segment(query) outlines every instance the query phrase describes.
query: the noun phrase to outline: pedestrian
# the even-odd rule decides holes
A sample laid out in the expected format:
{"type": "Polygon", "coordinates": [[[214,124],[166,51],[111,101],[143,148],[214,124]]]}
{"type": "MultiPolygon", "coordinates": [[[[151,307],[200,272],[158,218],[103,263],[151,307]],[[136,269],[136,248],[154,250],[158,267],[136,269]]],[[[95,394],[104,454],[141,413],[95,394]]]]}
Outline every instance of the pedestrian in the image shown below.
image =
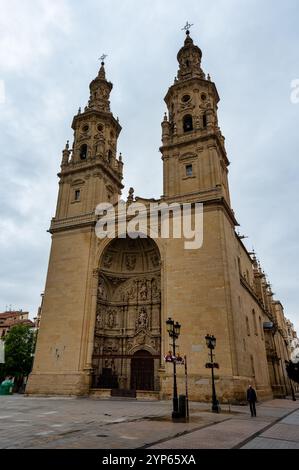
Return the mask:
{"type": "Polygon", "coordinates": [[[250,407],[251,417],[256,417],[256,407],[255,405],[257,401],[257,397],[255,389],[251,386],[250,384],[247,390],[247,400],[249,404],[250,407]]]}

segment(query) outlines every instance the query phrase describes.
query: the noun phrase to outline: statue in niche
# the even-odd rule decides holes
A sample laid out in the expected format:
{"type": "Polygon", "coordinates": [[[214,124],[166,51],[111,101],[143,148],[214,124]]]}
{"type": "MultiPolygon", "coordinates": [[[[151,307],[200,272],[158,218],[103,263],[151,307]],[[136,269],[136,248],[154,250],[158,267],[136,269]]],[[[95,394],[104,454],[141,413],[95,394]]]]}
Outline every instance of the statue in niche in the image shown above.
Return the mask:
{"type": "Polygon", "coordinates": [[[145,307],[142,307],[139,312],[138,316],[136,320],[136,328],[137,330],[144,329],[148,328],[148,315],[146,310],[145,307]]]}
{"type": "Polygon", "coordinates": [[[96,317],[96,327],[101,328],[103,327],[103,317],[99,312],[96,317]]]}
{"type": "Polygon", "coordinates": [[[134,281],[127,291],[128,298],[130,299],[134,299],[136,296],[136,281],[134,281]]]}
{"type": "Polygon", "coordinates": [[[155,253],[153,253],[150,258],[151,258],[152,265],[155,267],[158,267],[160,263],[160,261],[159,256],[155,253]]]}
{"type": "Polygon", "coordinates": [[[141,281],[140,290],[139,289],[140,299],[143,300],[147,300],[148,293],[147,284],[146,280],[142,280],[144,281],[141,281]]]}
{"type": "Polygon", "coordinates": [[[131,254],[127,254],[126,257],[126,261],[125,261],[127,269],[130,271],[134,270],[135,268],[137,258],[136,255],[131,254]]]}
{"type": "Polygon", "coordinates": [[[114,311],[110,310],[109,309],[107,316],[107,325],[109,328],[113,328],[115,325],[115,318],[114,311]]]}
{"type": "Polygon", "coordinates": [[[111,267],[113,259],[113,257],[111,253],[107,253],[104,258],[103,263],[104,267],[109,268],[111,267]]]}
{"type": "Polygon", "coordinates": [[[98,295],[100,299],[106,299],[106,294],[105,287],[103,279],[100,278],[99,280],[98,289],[98,295]]]}
{"type": "Polygon", "coordinates": [[[160,291],[158,285],[158,280],[155,278],[153,278],[152,281],[152,297],[155,298],[159,297],[160,293],[160,291]]]}

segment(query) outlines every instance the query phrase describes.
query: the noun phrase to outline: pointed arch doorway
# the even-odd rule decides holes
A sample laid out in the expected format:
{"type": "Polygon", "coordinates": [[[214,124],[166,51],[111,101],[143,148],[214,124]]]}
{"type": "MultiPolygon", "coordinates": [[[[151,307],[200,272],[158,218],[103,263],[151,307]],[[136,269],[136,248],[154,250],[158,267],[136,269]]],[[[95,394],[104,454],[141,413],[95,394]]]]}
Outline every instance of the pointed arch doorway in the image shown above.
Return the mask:
{"type": "Polygon", "coordinates": [[[154,359],[152,355],[148,351],[144,350],[138,350],[133,354],[131,361],[131,390],[154,390],[154,359]]]}

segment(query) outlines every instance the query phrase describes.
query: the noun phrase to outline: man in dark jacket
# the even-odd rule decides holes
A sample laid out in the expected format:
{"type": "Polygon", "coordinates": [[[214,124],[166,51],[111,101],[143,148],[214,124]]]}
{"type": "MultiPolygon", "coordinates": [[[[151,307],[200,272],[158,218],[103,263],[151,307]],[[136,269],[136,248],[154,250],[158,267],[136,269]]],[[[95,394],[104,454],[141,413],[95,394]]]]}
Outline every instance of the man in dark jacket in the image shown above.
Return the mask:
{"type": "Polygon", "coordinates": [[[247,400],[249,403],[251,415],[251,417],[256,417],[256,408],[255,404],[257,400],[257,397],[256,392],[252,386],[250,384],[249,387],[247,390],[247,400]]]}

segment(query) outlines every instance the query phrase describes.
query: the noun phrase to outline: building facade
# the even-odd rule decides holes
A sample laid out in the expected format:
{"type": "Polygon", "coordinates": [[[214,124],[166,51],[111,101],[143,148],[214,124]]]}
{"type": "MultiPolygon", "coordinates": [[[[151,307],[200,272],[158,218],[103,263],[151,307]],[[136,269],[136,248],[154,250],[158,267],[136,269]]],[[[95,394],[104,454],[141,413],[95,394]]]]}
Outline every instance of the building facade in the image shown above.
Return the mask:
{"type": "Polygon", "coordinates": [[[22,310],[15,311],[11,310],[10,310],[0,313],[0,338],[4,339],[5,335],[9,332],[10,328],[16,325],[23,324],[28,326],[31,328],[35,328],[35,323],[30,320],[29,317],[29,312],[26,312],[22,310]]]}
{"type": "MultiPolygon", "coordinates": [[[[209,358],[204,336],[209,332],[217,337],[216,359],[220,366],[215,380],[219,400],[243,401],[249,383],[254,384],[261,399],[289,393],[283,362],[286,353],[280,322],[284,318],[280,303],[275,301],[269,285],[254,255],[248,252],[236,230],[238,224],[231,206],[228,179],[229,162],[217,115],[219,97],[216,86],[201,68],[202,51],[194,44],[187,30],[185,41],[177,56],[179,67],[177,76],[164,98],[167,108],[162,125],[163,196],[158,200],[135,197],[131,190],[126,205],[138,202],[149,208],[151,202],[191,204],[193,217],[196,203],[203,203],[203,243],[200,249],[186,249],[182,238],[162,238],[158,221],[156,237],[124,237],[119,218],[114,239],[98,239],[95,229],[98,218],[94,210],[99,203],[107,202],[117,207],[122,191],[123,166],[122,155],[117,153],[117,140],[122,127],[112,113],[109,100],[112,84],[107,80],[103,61],[97,77],[90,83],[90,98],[83,112],[79,110],[73,121],[74,141],[71,149],[68,142],[62,156],[56,213],[51,223],[52,243],[34,366],[27,387],[28,394],[63,394],[86,395],[91,393],[102,396],[134,394],[138,397],[170,398],[172,394],[172,364],[165,363],[164,356],[169,349],[169,339],[165,322],[170,315],[182,324],[178,346],[180,355],[187,355],[190,400],[211,400],[210,371],[204,367],[209,358]]],[[[184,368],[177,366],[179,394],[184,392],[184,368]]]]}

